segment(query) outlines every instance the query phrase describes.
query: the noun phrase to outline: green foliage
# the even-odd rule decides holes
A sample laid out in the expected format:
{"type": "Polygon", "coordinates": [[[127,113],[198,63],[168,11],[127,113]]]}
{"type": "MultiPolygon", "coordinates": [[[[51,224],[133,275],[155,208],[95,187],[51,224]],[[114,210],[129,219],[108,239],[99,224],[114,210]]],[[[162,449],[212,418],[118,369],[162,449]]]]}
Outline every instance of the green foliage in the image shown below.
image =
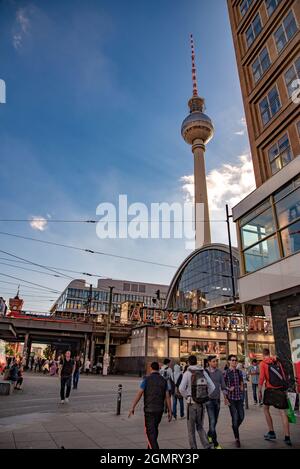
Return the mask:
{"type": "Polygon", "coordinates": [[[49,360],[52,359],[53,353],[54,353],[54,349],[52,345],[47,345],[47,346],[44,350],[43,354],[45,358],[49,360]]]}

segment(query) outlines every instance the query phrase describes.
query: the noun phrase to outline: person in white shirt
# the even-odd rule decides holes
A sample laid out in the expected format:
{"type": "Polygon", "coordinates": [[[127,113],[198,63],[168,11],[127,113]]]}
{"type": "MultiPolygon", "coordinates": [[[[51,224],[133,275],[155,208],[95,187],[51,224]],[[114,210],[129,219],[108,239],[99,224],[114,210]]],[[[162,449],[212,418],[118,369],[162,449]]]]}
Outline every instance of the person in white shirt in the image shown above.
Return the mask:
{"type": "Polygon", "coordinates": [[[86,360],[85,365],[85,371],[86,375],[88,375],[90,370],[90,366],[91,364],[90,360],[86,360]]]}
{"type": "Polygon", "coordinates": [[[179,391],[184,398],[186,398],[187,404],[187,423],[189,444],[191,449],[197,449],[196,436],[196,430],[198,432],[202,446],[206,449],[211,449],[212,447],[208,440],[207,435],[203,427],[203,424],[205,412],[205,403],[209,400],[209,396],[214,392],[215,386],[207,372],[202,367],[197,365],[197,360],[196,356],[192,355],[188,358],[189,367],[183,375],[181,383],[179,387],[179,391]]]}

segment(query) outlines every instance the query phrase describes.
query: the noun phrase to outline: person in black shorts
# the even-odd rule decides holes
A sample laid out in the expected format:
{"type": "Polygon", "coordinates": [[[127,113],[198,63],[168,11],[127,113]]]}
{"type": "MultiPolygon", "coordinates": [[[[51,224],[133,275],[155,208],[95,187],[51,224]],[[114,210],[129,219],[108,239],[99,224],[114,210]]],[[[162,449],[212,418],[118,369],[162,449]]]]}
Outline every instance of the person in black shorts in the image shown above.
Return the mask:
{"type": "Polygon", "coordinates": [[[144,405],[145,429],[148,442],[148,449],[159,449],[158,441],[158,428],[161,421],[164,410],[165,400],[167,404],[169,423],[172,419],[171,399],[169,394],[166,380],[159,374],[159,363],[154,361],[151,365],[151,373],[143,379],[130,411],[128,417],[134,414],[135,408],[144,393],[144,405]]]}
{"type": "Polygon", "coordinates": [[[59,366],[59,372],[58,374],[60,378],[61,384],[60,395],[62,404],[69,402],[69,398],[71,390],[72,382],[72,376],[74,372],[75,368],[74,360],[71,357],[71,352],[67,350],[64,357],[61,358],[59,366]],[[66,389],[66,397],[65,394],[65,387],[66,389]]]}

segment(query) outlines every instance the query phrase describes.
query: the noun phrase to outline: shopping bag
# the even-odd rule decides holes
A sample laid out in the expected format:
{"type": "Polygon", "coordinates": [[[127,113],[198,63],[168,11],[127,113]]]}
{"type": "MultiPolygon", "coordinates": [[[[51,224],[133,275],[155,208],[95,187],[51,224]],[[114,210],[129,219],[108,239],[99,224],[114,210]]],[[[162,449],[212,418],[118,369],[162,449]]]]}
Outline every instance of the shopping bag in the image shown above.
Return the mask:
{"type": "Polygon", "coordinates": [[[288,407],[287,414],[289,423],[296,423],[296,416],[293,407],[289,398],[288,399],[288,407]]]}

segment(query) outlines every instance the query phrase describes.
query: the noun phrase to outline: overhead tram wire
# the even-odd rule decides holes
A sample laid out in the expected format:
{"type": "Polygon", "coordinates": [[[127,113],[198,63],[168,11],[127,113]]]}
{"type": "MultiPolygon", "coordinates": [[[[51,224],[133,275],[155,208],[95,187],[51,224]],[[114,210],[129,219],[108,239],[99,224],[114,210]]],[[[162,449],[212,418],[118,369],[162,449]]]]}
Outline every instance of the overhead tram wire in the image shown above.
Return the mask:
{"type": "Polygon", "coordinates": [[[75,250],[92,254],[102,255],[110,257],[122,259],[130,261],[139,262],[147,264],[155,265],[163,267],[174,268],[175,270],[178,266],[160,263],[143,259],[136,258],[107,253],[95,250],[88,249],[75,246],[52,242],[50,241],[40,240],[36,238],[28,237],[20,235],[4,232],[0,232],[0,236],[1,235],[9,236],[41,243],[75,250]]]}
{"type": "Polygon", "coordinates": [[[55,274],[59,275],[60,277],[62,276],[69,279],[74,280],[74,278],[50,268],[44,266],[40,264],[36,263],[24,258],[13,254],[3,250],[0,250],[0,252],[20,260],[24,261],[29,264],[43,268],[52,272],[55,274]]]}
{"type": "MultiPolygon", "coordinates": [[[[23,285],[22,283],[9,282],[1,280],[0,279],[0,283],[1,283],[18,286],[22,287],[22,291],[23,291],[23,287],[25,287],[27,291],[28,290],[33,291],[31,292],[37,291],[37,293],[43,292],[43,290],[39,287],[31,287],[27,285],[23,285]]],[[[57,292],[56,290],[50,290],[50,292],[54,293],[58,293],[57,292]]]]}
{"type": "MultiPolygon", "coordinates": [[[[49,276],[59,278],[66,278],[62,275],[57,274],[53,274],[46,272],[41,271],[28,268],[12,264],[4,263],[5,262],[0,262],[0,265],[3,265],[8,266],[12,268],[24,270],[32,272],[40,273],[40,274],[49,276]]],[[[69,276],[68,278],[70,278],[69,276]]]]}
{"type": "MultiPolygon", "coordinates": [[[[92,274],[87,272],[83,272],[59,267],[47,266],[43,265],[43,267],[46,267],[54,269],[61,271],[69,272],[91,277],[102,278],[108,278],[108,276],[106,276],[98,274],[92,274]]],[[[0,260],[5,260],[11,262],[27,264],[27,262],[25,261],[18,261],[0,257],[0,260]]]]}
{"type": "MultiPolygon", "coordinates": [[[[107,223],[129,223],[137,220],[127,220],[129,219],[123,220],[99,220],[91,219],[85,220],[83,219],[79,220],[53,219],[36,218],[32,219],[0,219],[0,222],[23,222],[27,223],[34,222],[38,222],[57,223],[84,223],[88,224],[107,223]]],[[[177,223],[190,222],[194,222],[194,220],[187,220],[183,218],[180,220],[151,220],[138,220],[138,222],[143,223],[150,223],[148,224],[157,223],[177,223]]],[[[209,221],[214,223],[215,222],[219,222],[226,223],[226,220],[210,220],[202,219],[197,222],[205,222],[209,221]]]]}
{"type": "Polygon", "coordinates": [[[17,277],[2,273],[0,273],[0,276],[4,276],[5,277],[10,278],[33,285],[38,286],[43,289],[45,289],[54,293],[60,294],[60,292],[58,291],[45,286],[32,282],[23,279],[17,278],[17,277]]]}

